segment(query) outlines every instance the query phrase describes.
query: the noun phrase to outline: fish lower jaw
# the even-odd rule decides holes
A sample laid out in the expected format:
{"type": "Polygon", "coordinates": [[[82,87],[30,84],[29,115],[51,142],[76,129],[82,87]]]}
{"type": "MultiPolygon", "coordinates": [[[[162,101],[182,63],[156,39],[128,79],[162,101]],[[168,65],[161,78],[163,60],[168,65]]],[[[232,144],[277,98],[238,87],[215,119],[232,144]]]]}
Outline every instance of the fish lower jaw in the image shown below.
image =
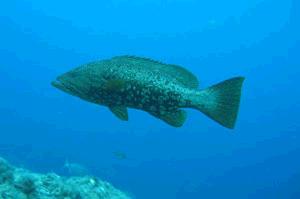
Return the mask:
{"type": "Polygon", "coordinates": [[[74,95],[70,88],[69,88],[62,83],[62,82],[58,80],[55,80],[51,82],[51,85],[60,90],[64,92],[68,93],[72,95],[74,95]]]}
{"type": "Polygon", "coordinates": [[[54,87],[58,88],[62,85],[61,84],[59,81],[55,80],[51,82],[51,85],[54,87]]]}

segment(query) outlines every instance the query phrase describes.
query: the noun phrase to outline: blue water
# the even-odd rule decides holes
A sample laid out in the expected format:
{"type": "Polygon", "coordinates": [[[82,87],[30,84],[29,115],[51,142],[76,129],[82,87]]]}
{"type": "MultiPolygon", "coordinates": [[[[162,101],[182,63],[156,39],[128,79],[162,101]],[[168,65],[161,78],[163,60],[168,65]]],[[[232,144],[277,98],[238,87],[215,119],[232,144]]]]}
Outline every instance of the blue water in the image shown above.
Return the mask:
{"type": "Polygon", "coordinates": [[[300,91],[299,87],[300,63],[299,55],[300,49],[300,2],[296,0],[213,0],[209,1],[189,0],[113,0],[109,1],[93,0],[80,1],[36,0],[12,0],[0,1],[0,155],[15,164],[39,172],[56,172],[62,175],[66,173],[62,168],[66,160],[78,163],[89,169],[90,173],[110,182],[117,187],[141,199],[256,198],[300,198],[300,91]],[[176,129],[167,125],[143,112],[134,110],[129,110],[130,122],[122,122],[110,113],[107,108],[88,103],[64,93],[52,87],[50,83],[58,75],[78,65],[91,61],[125,54],[143,56],[184,66],[200,78],[200,87],[204,88],[234,76],[242,75],[246,77],[238,120],[235,130],[229,130],[217,124],[196,110],[188,110],[189,118],[184,127],[176,129]],[[114,154],[115,150],[126,153],[128,159],[119,159],[114,154]]]}

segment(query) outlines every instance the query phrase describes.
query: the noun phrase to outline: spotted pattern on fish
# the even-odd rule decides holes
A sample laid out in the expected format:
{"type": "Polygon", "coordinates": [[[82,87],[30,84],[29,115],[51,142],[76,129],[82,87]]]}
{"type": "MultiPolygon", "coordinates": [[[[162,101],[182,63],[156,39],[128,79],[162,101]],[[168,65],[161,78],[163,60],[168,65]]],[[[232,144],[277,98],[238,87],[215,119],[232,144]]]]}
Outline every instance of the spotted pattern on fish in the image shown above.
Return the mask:
{"type": "Polygon", "coordinates": [[[150,59],[131,56],[119,56],[110,59],[88,63],[72,70],[58,77],[52,84],[56,87],[70,94],[90,102],[106,106],[118,117],[123,120],[128,120],[127,108],[133,108],[143,110],[173,126],[179,127],[183,124],[186,118],[186,113],[180,108],[194,108],[199,110],[226,127],[233,128],[237,115],[239,105],[242,82],[245,78],[239,77],[231,79],[202,91],[198,90],[199,84],[198,79],[191,73],[180,66],[161,63],[150,59]]]}

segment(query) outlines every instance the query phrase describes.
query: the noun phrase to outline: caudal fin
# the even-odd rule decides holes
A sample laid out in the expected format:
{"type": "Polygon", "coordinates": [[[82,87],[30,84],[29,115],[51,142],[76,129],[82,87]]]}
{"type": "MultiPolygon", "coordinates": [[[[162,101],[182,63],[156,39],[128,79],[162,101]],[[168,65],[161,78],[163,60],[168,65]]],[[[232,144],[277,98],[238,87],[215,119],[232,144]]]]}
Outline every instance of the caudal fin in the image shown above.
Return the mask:
{"type": "Polygon", "coordinates": [[[196,100],[195,108],[199,110],[215,121],[228,128],[233,129],[235,125],[239,109],[240,100],[241,94],[241,89],[243,82],[245,78],[243,77],[237,77],[222,82],[199,92],[196,97],[195,102],[196,100]]]}

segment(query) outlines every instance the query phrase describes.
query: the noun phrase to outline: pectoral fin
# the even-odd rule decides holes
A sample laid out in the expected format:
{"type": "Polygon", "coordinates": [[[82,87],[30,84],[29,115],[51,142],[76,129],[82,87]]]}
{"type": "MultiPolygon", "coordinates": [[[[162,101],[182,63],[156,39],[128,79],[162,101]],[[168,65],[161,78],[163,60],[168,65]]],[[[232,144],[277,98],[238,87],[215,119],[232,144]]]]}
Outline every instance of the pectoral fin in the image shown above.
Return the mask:
{"type": "Polygon", "coordinates": [[[116,79],[115,80],[111,80],[107,81],[104,87],[105,89],[110,91],[113,92],[118,91],[125,87],[126,83],[124,80],[116,79]]]}
{"type": "Polygon", "coordinates": [[[109,108],[114,115],[120,119],[124,121],[128,121],[128,112],[126,107],[124,106],[111,106],[113,107],[109,107],[109,108]]]}
{"type": "Polygon", "coordinates": [[[170,112],[166,112],[166,113],[162,115],[155,113],[149,113],[152,115],[164,121],[170,125],[176,127],[181,127],[184,123],[186,119],[187,115],[186,111],[182,110],[175,110],[177,111],[170,112]]]}

